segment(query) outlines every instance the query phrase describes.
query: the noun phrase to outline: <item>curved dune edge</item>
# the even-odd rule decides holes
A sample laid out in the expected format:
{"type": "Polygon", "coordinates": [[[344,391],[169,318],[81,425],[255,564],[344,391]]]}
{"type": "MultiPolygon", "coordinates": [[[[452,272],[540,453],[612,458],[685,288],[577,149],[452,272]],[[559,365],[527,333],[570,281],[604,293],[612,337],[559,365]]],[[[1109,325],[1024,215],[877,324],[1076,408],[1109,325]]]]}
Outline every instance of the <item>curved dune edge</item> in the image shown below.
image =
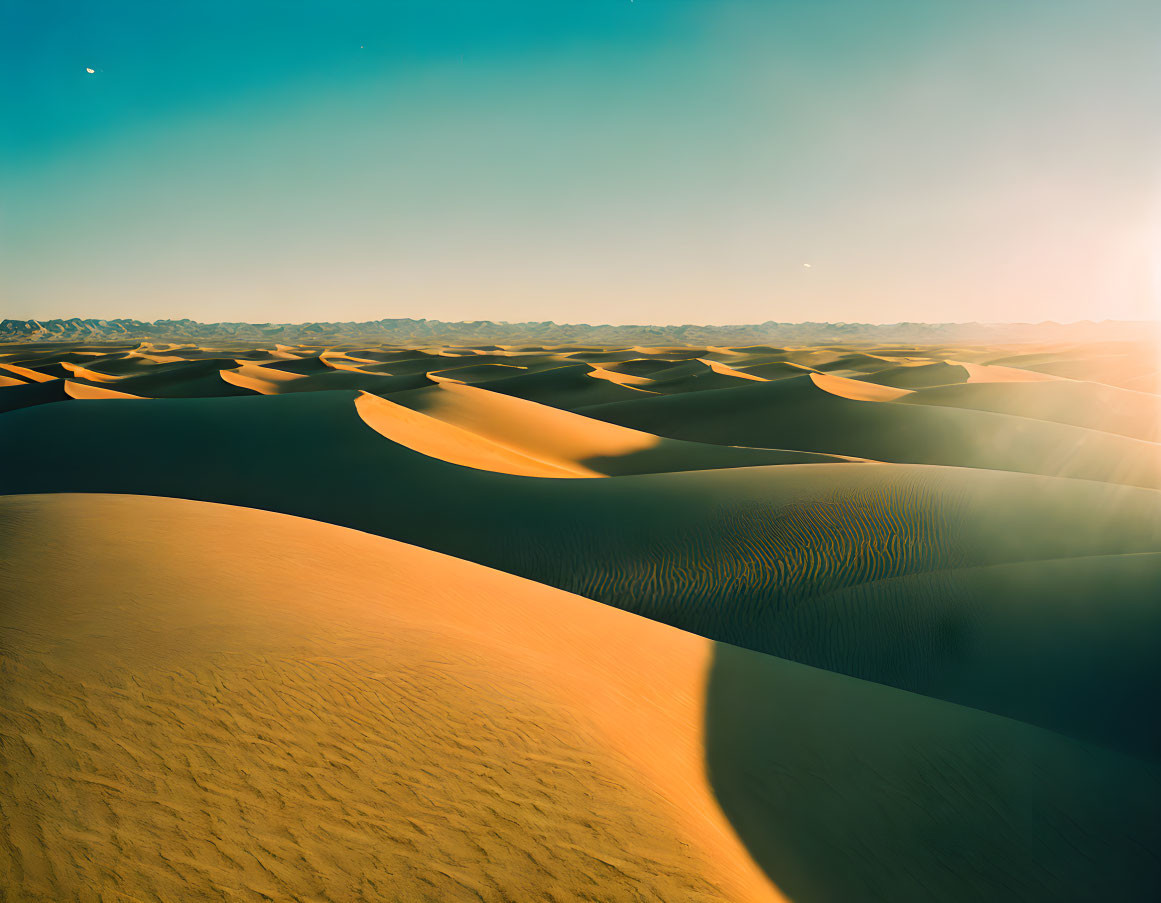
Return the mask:
{"type": "Polygon", "coordinates": [[[650,385],[654,381],[647,377],[624,373],[593,365],[587,376],[591,378],[601,379],[630,388],[650,385]]]}
{"type": "Polygon", "coordinates": [[[969,373],[965,383],[1034,382],[1054,381],[1062,378],[1050,374],[1000,365],[972,363],[948,360],[947,363],[964,368],[969,373]]]}
{"type": "MultiPolygon", "coordinates": [[[[585,468],[542,460],[458,426],[427,415],[366,392],[361,392],[355,403],[360,419],[385,438],[425,455],[465,467],[520,476],[561,478],[596,477],[601,475],[585,468]]],[[[450,382],[441,385],[467,388],[450,382]]]]}
{"type": "Polygon", "coordinates": [[[91,385],[66,379],[64,383],[64,393],[73,399],[84,400],[107,399],[126,399],[147,400],[142,396],[122,392],[103,386],[91,385]]]}
{"type": "Polygon", "coordinates": [[[855,380],[819,372],[810,372],[809,377],[817,387],[830,394],[847,399],[861,401],[887,402],[894,401],[912,394],[912,390],[898,388],[855,380]]]}
{"type": "Polygon", "coordinates": [[[284,384],[305,378],[302,374],[296,374],[247,362],[238,362],[242,365],[235,369],[227,369],[219,371],[221,378],[229,384],[264,395],[279,394],[284,384]]]}
{"type": "Polygon", "coordinates": [[[525,455],[584,475],[603,476],[583,465],[584,459],[623,456],[658,446],[663,440],[652,434],[589,418],[579,414],[472,386],[444,381],[438,386],[425,391],[422,414],[518,451],[525,455]]]}
{"type": "Polygon", "coordinates": [[[12,364],[4,363],[0,363],[0,375],[7,375],[15,377],[24,382],[49,382],[58,377],[56,377],[31,369],[12,364]]]}
{"type": "Polygon", "coordinates": [[[371,394],[355,403],[362,419],[384,437],[426,455],[461,466],[519,476],[556,477],[600,477],[792,463],[857,462],[861,459],[780,450],[714,446],[676,441],[517,397],[449,380],[440,380],[437,385],[385,398],[371,394]]]}
{"type": "Polygon", "coordinates": [[[4,575],[4,625],[11,640],[0,697],[24,743],[1,766],[0,872],[20,869],[27,891],[52,897],[113,890],[146,898],[297,898],[325,885],[329,899],[483,898],[640,900],[644,888],[653,900],[782,900],[747,854],[718,806],[705,773],[702,727],[711,642],[545,586],[391,540],[271,512],[175,499],[98,495],[49,495],[0,498],[0,535],[16,555],[4,575]]]}
{"type": "Polygon", "coordinates": [[[101,384],[118,382],[121,377],[107,374],[92,370],[75,363],[66,361],[62,361],[61,366],[66,370],[72,373],[76,379],[82,379],[101,384]]]}
{"type": "Polygon", "coordinates": [[[721,375],[737,377],[737,378],[763,382],[768,381],[767,379],[758,375],[734,368],[724,363],[707,358],[697,358],[698,361],[708,366],[711,371],[721,375]]]}

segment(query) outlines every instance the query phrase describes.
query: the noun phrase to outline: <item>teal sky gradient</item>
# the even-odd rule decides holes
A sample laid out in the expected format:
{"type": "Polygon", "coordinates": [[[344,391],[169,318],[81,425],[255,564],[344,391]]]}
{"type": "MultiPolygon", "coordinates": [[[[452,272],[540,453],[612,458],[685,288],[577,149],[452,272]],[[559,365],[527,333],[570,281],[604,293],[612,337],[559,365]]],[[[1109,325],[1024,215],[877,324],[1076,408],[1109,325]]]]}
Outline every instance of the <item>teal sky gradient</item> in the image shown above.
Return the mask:
{"type": "Polygon", "coordinates": [[[608,323],[719,323],[776,320],[1061,320],[1157,317],[1161,234],[1161,5],[1150,0],[982,2],[811,0],[586,0],[415,2],[0,2],[0,316],[72,316],[295,321],[412,317],[608,323]]]}

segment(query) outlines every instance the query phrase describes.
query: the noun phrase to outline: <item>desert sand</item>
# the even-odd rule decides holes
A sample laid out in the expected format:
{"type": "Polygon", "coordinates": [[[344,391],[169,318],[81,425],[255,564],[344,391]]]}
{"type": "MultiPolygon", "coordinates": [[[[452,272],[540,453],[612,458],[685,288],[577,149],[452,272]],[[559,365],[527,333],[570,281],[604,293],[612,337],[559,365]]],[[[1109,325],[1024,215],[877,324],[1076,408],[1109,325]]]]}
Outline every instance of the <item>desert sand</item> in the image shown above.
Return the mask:
{"type": "Polygon", "coordinates": [[[1161,730],[1154,715],[1161,702],[1161,395],[1153,394],[1157,350],[1116,343],[1060,346],[586,347],[207,346],[128,342],[0,346],[0,900],[72,900],[1155,900],[1161,893],[1161,730]]]}

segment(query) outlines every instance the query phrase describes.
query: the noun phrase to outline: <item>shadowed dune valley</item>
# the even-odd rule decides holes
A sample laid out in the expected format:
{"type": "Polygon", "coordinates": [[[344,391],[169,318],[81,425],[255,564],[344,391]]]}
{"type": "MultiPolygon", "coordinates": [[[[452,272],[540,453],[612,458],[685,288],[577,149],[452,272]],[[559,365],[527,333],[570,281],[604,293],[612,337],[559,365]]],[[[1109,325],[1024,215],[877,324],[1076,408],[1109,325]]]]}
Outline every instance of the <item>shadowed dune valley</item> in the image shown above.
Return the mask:
{"type": "Polygon", "coordinates": [[[0,344],[0,901],[592,901],[860,903],[1158,901],[1161,893],[1161,347],[1149,337],[1000,342],[891,340],[741,343],[372,341],[355,330],[321,339],[64,336],[31,325],[0,344]]]}

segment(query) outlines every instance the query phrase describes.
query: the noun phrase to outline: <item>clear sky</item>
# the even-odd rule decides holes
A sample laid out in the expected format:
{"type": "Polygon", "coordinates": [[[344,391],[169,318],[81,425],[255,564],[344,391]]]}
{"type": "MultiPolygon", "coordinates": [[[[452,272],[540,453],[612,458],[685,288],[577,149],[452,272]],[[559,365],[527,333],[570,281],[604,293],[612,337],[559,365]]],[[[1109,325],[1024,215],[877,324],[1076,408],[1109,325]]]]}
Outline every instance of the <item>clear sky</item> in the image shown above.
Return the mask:
{"type": "Polygon", "coordinates": [[[606,323],[732,323],[777,320],[1061,320],[1157,317],[1161,242],[1161,4],[1153,0],[460,0],[417,2],[199,0],[0,0],[0,316],[286,321],[412,317],[606,323]]]}

